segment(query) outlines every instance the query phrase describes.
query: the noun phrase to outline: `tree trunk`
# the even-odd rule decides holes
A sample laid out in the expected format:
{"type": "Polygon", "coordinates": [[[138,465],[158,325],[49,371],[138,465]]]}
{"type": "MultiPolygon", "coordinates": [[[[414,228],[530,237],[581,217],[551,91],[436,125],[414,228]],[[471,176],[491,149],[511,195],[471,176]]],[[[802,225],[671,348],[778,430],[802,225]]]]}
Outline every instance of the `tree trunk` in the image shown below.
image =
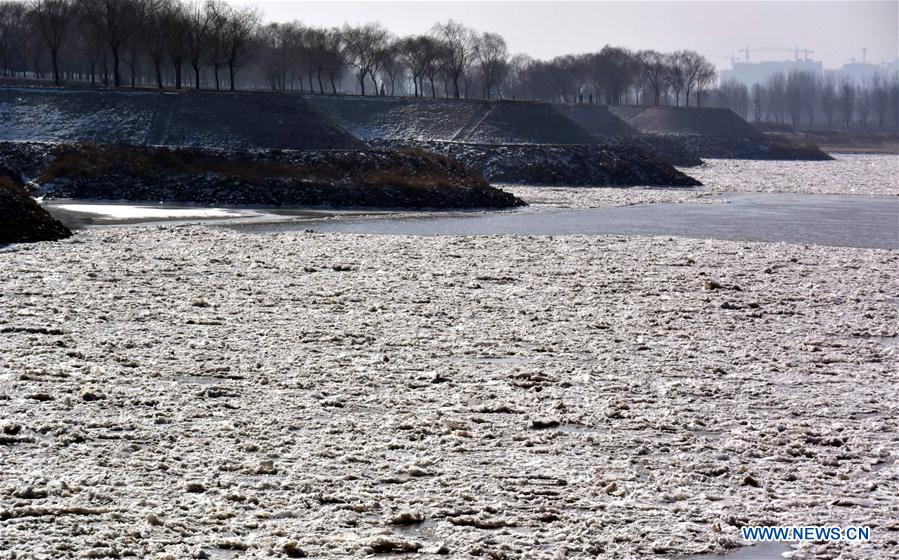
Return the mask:
{"type": "Polygon", "coordinates": [[[163,89],[163,85],[161,69],[161,64],[159,60],[154,61],[156,81],[158,89],[163,89]]]}
{"type": "Polygon", "coordinates": [[[198,90],[200,89],[200,69],[199,65],[193,65],[195,76],[195,89],[198,90]]]}
{"type": "Polygon", "coordinates": [[[51,51],[52,62],[54,77],[54,82],[57,87],[61,84],[60,73],[58,62],[58,48],[51,51]]]}
{"type": "Polygon", "coordinates": [[[320,68],[317,72],[317,77],[319,88],[319,92],[320,94],[324,94],[324,90],[322,76],[322,72],[320,68]]]}
{"type": "Polygon", "coordinates": [[[220,91],[219,69],[219,68],[218,64],[214,64],[214,77],[215,87],[216,91],[220,91]]]}
{"type": "Polygon", "coordinates": [[[359,79],[361,95],[365,97],[365,82],[364,82],[366,71],[365,73],[364,71],[359,73],[358,79],[359,79]]]}
{"type": "Polygon", "coordinates": [[[119,53],[117,47],[113,47],[112,51],[113,57],[113,80],[114,86],[118,88],[121,84],[119,69],[120,65],[119,53]]]}
{"type": "Polygon", "coordinates": [[[229,62],[229,88],[231,91],[235,91],[235,71],[233,61],[229,62]]]}

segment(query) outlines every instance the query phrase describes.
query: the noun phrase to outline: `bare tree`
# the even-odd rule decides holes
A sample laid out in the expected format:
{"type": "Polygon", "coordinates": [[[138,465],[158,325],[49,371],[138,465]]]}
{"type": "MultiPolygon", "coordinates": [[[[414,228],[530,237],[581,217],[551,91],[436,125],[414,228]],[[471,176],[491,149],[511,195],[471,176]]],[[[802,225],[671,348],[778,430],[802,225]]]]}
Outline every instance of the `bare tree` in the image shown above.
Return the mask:
{"type": "Polygon", "coordinates": [[[153,66],[154,81],[159,89],[164,88],[162,68],[167,51],[167,38],[166,29],[168,13],[173,9],[172,0],[164,0],[159,2],[155,11],[147,18],[139,38],[140,42],[145,50],[153,66]]]}
{"type": "Polygon", "coordinates": [[[843,78],[840,83],[837,104],[844,125],[848,130],[851,126],[855,109],[856,93],[853,85],[848,78],[843,78]]]}
{"type": "Polygon", "coordinates": [[[316,75],[320,95],[324,93],[324,83],[323,79],[331,54],[331,37],[330,33],[327,29],[319,28],[310,28],[307,33],[310,63],[316,75]]]}
{"type": "Polygon", "coordinates": [[[686,91],[687,85],[687,71],[682,51],[666,55],[667,62],[666,65],[668,68],[668,81],[670,88],[675,92],[675,106],[679,106],[680,99],[680,95],[686,91]]]}
{"type": "Polygon", "coordinates": [[[475,39],[474,32],[464,25],[450,19],[444,24],[436,24],[432,31],[445,45],[445,69],[449,78],[452,82],[454,97],[458,99],[462,96],[459,84],[461,77],[471,64],[474,55],[475,39]]]}
{"type": "Polygon", "coordinates": [[[214,15],[214,4],[208,2],[204,5],[196,0],[187,7],[187,31],[186,35],[187,59],[194,71],[194,86],[198,91],[201,87],[201,67],[208,44],[208,39],[214,15]]]}
{"type": "Polygon", "coordinates": [[[79,0],[79,4],[90,22],[98,33],[108,45],[112,59],[113,84],[117,87],[121,85],[120,69],[121,57],[121,51],[126,42],[134,36],[156,7],[156,0],[79,0]]]}
{"type": "Polygon", "coordinates": [[[52,66],[55,85],[60,85],[61,81],[59,58],[60,50],[68,30],[72,11],[72,5],[71,0],[35,0],[32,4],[32,9],[37,27],[50,52],[52,66]]]}
{"type": "Polygon", "coordinates": [[[483,81],[483,98],[492,99],[494,94],[508,69],[508,53],[505,41],[500,35],[493,33],[483,33],[477,40],[475,47],[475,54],[483,81]]]}
{"type": "Polygon", "coordinates": [[[783,73],[776,73],[769,78],[766,86],[768,98],[768,107],[774,116],[775,120],[778,124],[783,124],[787,105],[787,97],[786,78],[783,73]]]}
{"type": "Polygon", "coordinates": [[[226,33],[228,22],[231,17],[232,9],[229,5],[219,0],[208,0],[205,7],[207,12],[208,26],[205,43],[206,43],[204,58],[208,66],[212,67],[215,88],[217,91],[221,89],[220,72],[227,63],[226,40],[226,33]]]}
{"type": "Polygon", "coordinates": [[[378,62],[378,58],[388,42],[389,32],[379,24],[367,24],[359,27],[344,26],[342,33],[344,43],[349,63],[355,68],[361,94],[365,96],[365,76],[371,76],[373,81],[378,62]]]}
{"type": "Polygon", "coordinates": [[[822,90],[820,104],[828,126],[832,126],[835,118],[837,107],[837,94],[835,80],[833,74],[826,74],[821,85],[822,90]]]}
{"type": "Polygon", "coordinates": [[[434,40],[426,36],[413,36],[401,39],[398,44],[399,58],[405,66],[409,69],[413,82],[413,95],[417,97],[424,94],[424,79],[426,67],[435,50],[429,47],[428,43],[434,40]]]}
{"type": "Polygon", "coordinates": [[[14,75],[19,66],[18,62],[21,58],[22,50],[23,34],[27,12],[25,6],[18,2],[6,1],[0,3],[0,72],[3,76],[14,75]]]}
{"type": "Polygon", "coordinates": [[[441,73],[443,66],[443,62],[448,56],[447,54],[448,48],[446,44],[433,38],[429,41],[423,43],[423,47],[426,49],[424,73],[427,77],[430,85],[432,98],[436,98],[436,92],[435,81],[441,73]]]}
{"type": "Polygon", "coordinates": [[[231,9],[224,24],[223,37],[223,47],[229,73],[229,89],[234,92],[235,88],[237,70],[245,62],[254,33],[261,19],[261,15],[257,10],[249,8],[231,9]]]}
{"type": "Polygon", "coordinates": [[[262,72],[271,89],[275,91],[284,91],[287,86],[287,76],[289,69],[289,57],[290,41],[288,37],[290,31],[284,25],[273,23],[260,29],[256,39],[260,50],[260,63],[262,72]]]}
{"type": "Polygon", "coordinates": [[[663,91],[667,88],[669,71],[665,54],[652,50],[639,52],[641,63],[641,70],[645,77],[646,82],[653,95],[653,105],[660,105],[663,91]]]}
{"type": "Polygon", "coordinates": [[[714,78],[715,72],[714,67],[706,58],[694,51],[684,50],[675,52],[673,57],[679,84],[684,94],[686,107],[690,107],[690,97],[691,93],[703,84],[708,85],[714,78]]]}
{"type": "Polygon", "coordinates": [[[701,100],[703,91],[707,89],[714,82],[717,77],[717,71],[714,65],[709,61],[700,55],[697,65],[695,74],[696,92],[697,107],[701,107],[701,100]]]}
{"type": "Polygon", "coordinates": [[[753,118],[755,122],[761,122],[762,116],[763,98],[765,91],[761,84],[755,83],[752,88],[753,109],[753,118]]]}
{"type": "Polygon", "coordinates": [[[175,88],[180,90],[182,86],[183,70],[184,64],[188,57],[191,30],[190,25],[190,17],[186,5],[176,1],[163,12],[162,24],[164,24],[166,49],[175,74],[175,88]]]}
{"type": "Polygon", "coordinates": [[[389,85],[389,95],[396,95],[396,84],[401,81],[405,70],[404,66],[400,60],[398,42],[394,41],[389,41],[381,50],[376,58],[376,73],[381,76],[381,82],[380,91],[382,95],[388,92],[388,83],[389,85]]]}

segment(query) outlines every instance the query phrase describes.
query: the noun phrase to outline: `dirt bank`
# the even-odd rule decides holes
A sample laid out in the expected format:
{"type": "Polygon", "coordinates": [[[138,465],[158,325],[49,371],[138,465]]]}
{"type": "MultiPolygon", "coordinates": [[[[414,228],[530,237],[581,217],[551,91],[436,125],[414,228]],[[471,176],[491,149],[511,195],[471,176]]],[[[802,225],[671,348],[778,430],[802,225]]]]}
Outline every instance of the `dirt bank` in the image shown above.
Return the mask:
{"type": "Polygon", "coordinates": [[[363,140],[396,140],[449,141],[479,144],[583,144],[594,142],[591,134],[557,112],[549,104],[532,102],[466,100],[414,98],[374,98],[323,96],[308,96],[307,101],[311,106],[343,128],[363,140]]]}
{"type": "Polygon", "coordinates": [[[275,148],[288,149],[351,149],[363,146],[358,140],[322,118],[308,107],[301,96],[263,93],[244,93],[196,92],[168,93],[52,89],[0,88],[0,140],[16,141],[121,143],[135,145],[159,145],[235,149],[275,148]]]}
{"type": "MultiPolygon", "coordinates": [[[[623,112],[622,114],[630,115],[624,120],[641,132],[651,134],[687,134],[720,137],[737,136],[751,138],[763,138],[764,134],[729,109],[713,108],[698,108],[659,106],[648,106],[634,114],[623,112]]],[[[617,111],[617,107],[611,107],[612,113],[617,111]]]]}
{"type": "Polygon", "coordinates": [[[449,142],[399,141],[376,143],[394,148],[412,146],[447,156],[481,173],[490,181],[496,183],[520,183],[550,185],[632,186],[696,186],[702,184],[637,144],[624,139],[604,144],[570,145],[536,145],[532,144],[490,145],[449,142]]]}
{"type": "Polygon", "coordinates": [[[601,138],[608,137],[631,136],[639,135],[640,131],[630,125],[617,115],[610,111],[607,105],[583,104],[559,104],[553,105],[554,109],[586,130],[593,136],[601,138]]]}
{"type": "MultiPolygon", "coordinates": [[[[643,107],[627,106],[611,106],[610,110],[642,133],[647,143],[656,147],[657,154],[665,158],[669,154],[674,158],[679,157],[678,151],[672,151],[672,146],[681,145],[680,152],[686,151],[700,158],[827,161],[831,158],[810,141],[798,142],[786,137],[767,135],[728,109],[712,108],[695,108],[660,106],[643,107]]],[[[677,165],[685,165],[684,160],[677,161],[673,159],[677,165]]]]}
{"type": "Polygon", "coordinates": [[[18,173],[0,165],[0,245],[12,243],[44,241],[52,241],[68,237],[72,234],[66,227],[52,217],[34,201],[25,188],[18,173]]]}
{"type": "Polygon", "coordinates": [[[48,198],[66,198],[199,203],[203,204],[404,208],[499,208],[523,205],[520,200],[486,183],[482,176],[447,158],[416,150],[276,151],[224,152],[198,149],[77,144],[43,145],[43,153],[32,145],[0,143],[0,161],[3,153],[39,153],[41,163],[34,177],[37,193],[48,198]]]}

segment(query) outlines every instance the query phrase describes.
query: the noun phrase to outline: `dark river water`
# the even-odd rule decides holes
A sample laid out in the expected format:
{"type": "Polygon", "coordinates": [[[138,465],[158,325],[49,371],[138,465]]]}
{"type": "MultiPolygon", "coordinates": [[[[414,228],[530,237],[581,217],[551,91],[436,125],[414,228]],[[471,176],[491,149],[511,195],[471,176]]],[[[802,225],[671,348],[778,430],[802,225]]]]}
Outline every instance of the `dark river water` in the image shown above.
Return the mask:
{"type": "MultiPolygon", "coordinates": [[[[526,209],[512,212],[443,214],[412,217],[397,216],[383,217],[366,216],[324,221],[303,225],[317,231],[328,232],[401,235],[664,235],[731,240],[777,242],[875,248],[899,249],[899,197],[842,196],[768,193],[728,193],[720,197],[722,203],[701,204],[683,203],[659,203],[607,208],[579,209],[526,209]]],[[[296,227],[297,224],[286,223],[281,225],[248,227],[296,227]]]]}
{"type": "Polygon", "coordinates": [[[751,191],[756,192],[730,192],[710,198],[716,203],[656,203],[619,207],[582,209],[535,207],[509,211],[475,212],[389,212],[248,208],[205,208],[196,206],[119,204],[90,201],[61,201],[48,204],[47,208],[70,226],[117,225],[164,221],[208,221],[260,233],[290,229],[312,229],[323,232],[396,235],[658,235],[745,241],[777,242],[870,248],[899,249],[899,196],[785,194],[811,186],[839,192],[860,193],[871,190],[899,193],[899,156],[838,156],[835,162],[778,162],[735,160],[710,160],[706,166],[686,170],[706,183],[702,190],[751,191]]]}

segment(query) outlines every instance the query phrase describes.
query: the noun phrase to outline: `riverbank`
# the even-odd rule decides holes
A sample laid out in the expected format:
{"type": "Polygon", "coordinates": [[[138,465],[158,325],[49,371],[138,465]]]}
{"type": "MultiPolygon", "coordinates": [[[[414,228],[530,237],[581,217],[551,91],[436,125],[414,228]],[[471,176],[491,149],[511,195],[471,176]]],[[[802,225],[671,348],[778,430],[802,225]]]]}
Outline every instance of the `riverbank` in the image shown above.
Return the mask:
{"type": "Polygon", "coordinates": [[[71,231],[61,223],[55,219],[33,199],[24,187],[18,174],[0,165],[0,245],[12,243],[46,241],[51,241],[66,238],[71,235],[71,231]]]}
{"type": "Polygon", "coordinates": [[[896,251],[641,237],[384,237],[283,232],[262,235],[203,226],[89,230],[66,242],[15,247],[1,252],[0,344],[5,464],[2,548],[20,555],[197,555],[239,550],[246,558],[293,554],[327,557],[368,552],[413,551],[516,557],[535,552],[611,558],[664,557],[738,547],[740,524],[870,525],[874,537],[869,545],[806,545],[794,558],[813,558],[839,551],[843,558],[887,558],[898,530],[889,513],[896,508],[896,347],[876,338],[896,336],[896,251]]]}
{"type": "Polygon", "coordinates": [[[323,150],[311,151],[265,150],[229,152],[203,149],[75,144],[0,143],[0,163],[19,166],[22,173],[31,176],[34,194],[47,198],[146,201],[219,205],[313,206],[387,208],[505,208],[525,205],[519,199],[488,184],[481,175],[448,158],[418,150],[323,150]]]}

